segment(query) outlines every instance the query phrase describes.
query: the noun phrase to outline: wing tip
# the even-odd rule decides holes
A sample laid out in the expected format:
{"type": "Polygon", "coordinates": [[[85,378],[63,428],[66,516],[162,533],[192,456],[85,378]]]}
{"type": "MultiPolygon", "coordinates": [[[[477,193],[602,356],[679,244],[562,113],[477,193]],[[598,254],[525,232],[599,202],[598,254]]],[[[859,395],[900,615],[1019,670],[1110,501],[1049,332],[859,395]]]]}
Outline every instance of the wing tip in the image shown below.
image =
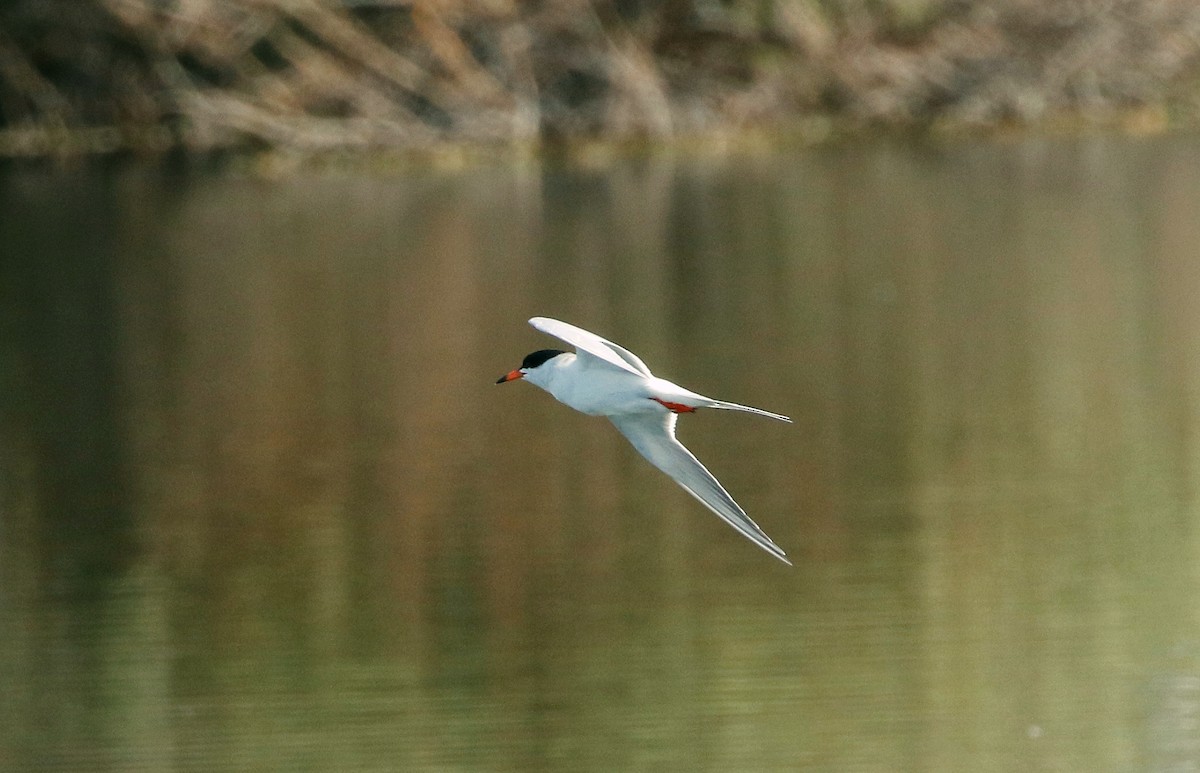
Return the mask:
{"type": "Polygon", "coordinates": [[[756,539],[751,540],[755,544],[775,558],[791,567],[795,565],[787,556],[784,550],[764,535],[765,541],[760,541],[756,539]]]}

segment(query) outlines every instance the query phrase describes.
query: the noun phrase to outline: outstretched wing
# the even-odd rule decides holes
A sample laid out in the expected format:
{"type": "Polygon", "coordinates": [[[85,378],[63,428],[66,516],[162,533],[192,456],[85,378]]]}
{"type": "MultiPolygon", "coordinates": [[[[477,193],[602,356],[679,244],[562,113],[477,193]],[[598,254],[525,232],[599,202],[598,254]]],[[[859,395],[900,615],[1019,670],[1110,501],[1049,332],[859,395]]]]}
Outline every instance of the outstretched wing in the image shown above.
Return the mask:
{"type": "Polygon", "coordinates": [[[608,416],[614,425],[647,460],[674,480],[690,494],[762,549],[791,566],[785,554],[741,508],[708,470],[675,437],[676,414],[643,413],[608,416]]]}
{"type": "Polygon", "coordinates": [[[559,320],[543,317],[534,317],[528,321],[535,329],[558,338],[576,347],[578,352],[590,355],[636,375],[648,377],[652,376],[648,367],[635,355],[622,347],[595,334],[559,320]]]}

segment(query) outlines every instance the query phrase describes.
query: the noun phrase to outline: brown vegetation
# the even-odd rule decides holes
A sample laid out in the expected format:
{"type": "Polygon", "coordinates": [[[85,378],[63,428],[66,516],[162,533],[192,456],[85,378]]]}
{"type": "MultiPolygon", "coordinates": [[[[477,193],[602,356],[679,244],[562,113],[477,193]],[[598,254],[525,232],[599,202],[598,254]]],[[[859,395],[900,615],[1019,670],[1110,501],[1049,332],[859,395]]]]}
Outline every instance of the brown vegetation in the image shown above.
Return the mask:
{"type": "Polygon", "coordinates": [[[1108,122],[1134,115],[1162,124],[1195,121],[1200,51],[1200,4],[1187,0],[437,0],[11,0],[0,8],[0,154],[7,156],[134,149],[266,147],[303,150],[431,147],[447,140],[505,144],[591,137],[663,136],[753,125],[783,125],[817,115],[842,126],[979,126],[1042,122],[1062,116],[1108,122]]]}

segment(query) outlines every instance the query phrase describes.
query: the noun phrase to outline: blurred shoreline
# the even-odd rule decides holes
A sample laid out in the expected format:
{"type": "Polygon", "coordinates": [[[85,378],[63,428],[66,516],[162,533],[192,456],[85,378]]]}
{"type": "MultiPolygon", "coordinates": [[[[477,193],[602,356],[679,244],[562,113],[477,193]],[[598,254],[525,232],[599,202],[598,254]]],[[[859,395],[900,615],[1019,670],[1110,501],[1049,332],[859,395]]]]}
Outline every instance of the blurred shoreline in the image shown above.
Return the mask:
{"type": "Polygon", "coordinates": [[[772,135],[809,142],[869,132],[960,133],[1105,127],[1147,135],[1200,124],[1200,5],[1188,0],[1051,0],[727,0],[550,0],[540,3],[491,0],[14,0],[0,7],[0,158],[54,158],[122,154],[280,152],[305,157],[364,152],[416,154],[538,152],[598,143],[653,143],[678,139],[737,144],[738,137],[772,135]]]}

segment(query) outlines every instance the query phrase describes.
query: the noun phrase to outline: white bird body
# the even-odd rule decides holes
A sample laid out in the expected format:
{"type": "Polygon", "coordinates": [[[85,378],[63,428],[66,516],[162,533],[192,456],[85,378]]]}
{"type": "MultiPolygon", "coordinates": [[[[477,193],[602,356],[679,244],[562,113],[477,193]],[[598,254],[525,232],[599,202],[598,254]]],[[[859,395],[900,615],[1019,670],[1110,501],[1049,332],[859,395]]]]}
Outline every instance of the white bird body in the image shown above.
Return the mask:
{"type": "Polygon", "coordinates": [[[645,393],[646,378],[590,358],[584,358],[565,352],[526,374],[526,380],[542,388],[561,402],[578,411],[590,415],[607,415],[651,410],[651,406],[656,404],[646,399],[649,395],[645,393]]]}
{"type": "Polygon", "coordinates": [[[525,379],[547,391],[559,401],[584,414],[606,416],[630,414],[667,414],[671,411],[654,397],[666,402],[684,405],[692,408],[703,407],[715,401],[684,389],[666,380],[652,376],[637,375],[612,366],[601,360],[565,352],[526,374],[525,379]]]}
{"type": "Polygon", "coordinates": [[[748,412],[787,422],[787,417],[752,407],[706,397],[653,375],[639,357],[614,343],[573,325],[544,317],[528,320],[534,327],[576,346],[576,353],[544,349],[526,356],[521,368],[510,372],[496,383],[524,379],[552,394],[557,400],[584,414],[606,416],[645,458],[681,485],[686,491],[761,548],[790,566],[784,552],[754,523],[711,474],[674,436],[678,414],[692,412],[701,407],[748,412]]]}

